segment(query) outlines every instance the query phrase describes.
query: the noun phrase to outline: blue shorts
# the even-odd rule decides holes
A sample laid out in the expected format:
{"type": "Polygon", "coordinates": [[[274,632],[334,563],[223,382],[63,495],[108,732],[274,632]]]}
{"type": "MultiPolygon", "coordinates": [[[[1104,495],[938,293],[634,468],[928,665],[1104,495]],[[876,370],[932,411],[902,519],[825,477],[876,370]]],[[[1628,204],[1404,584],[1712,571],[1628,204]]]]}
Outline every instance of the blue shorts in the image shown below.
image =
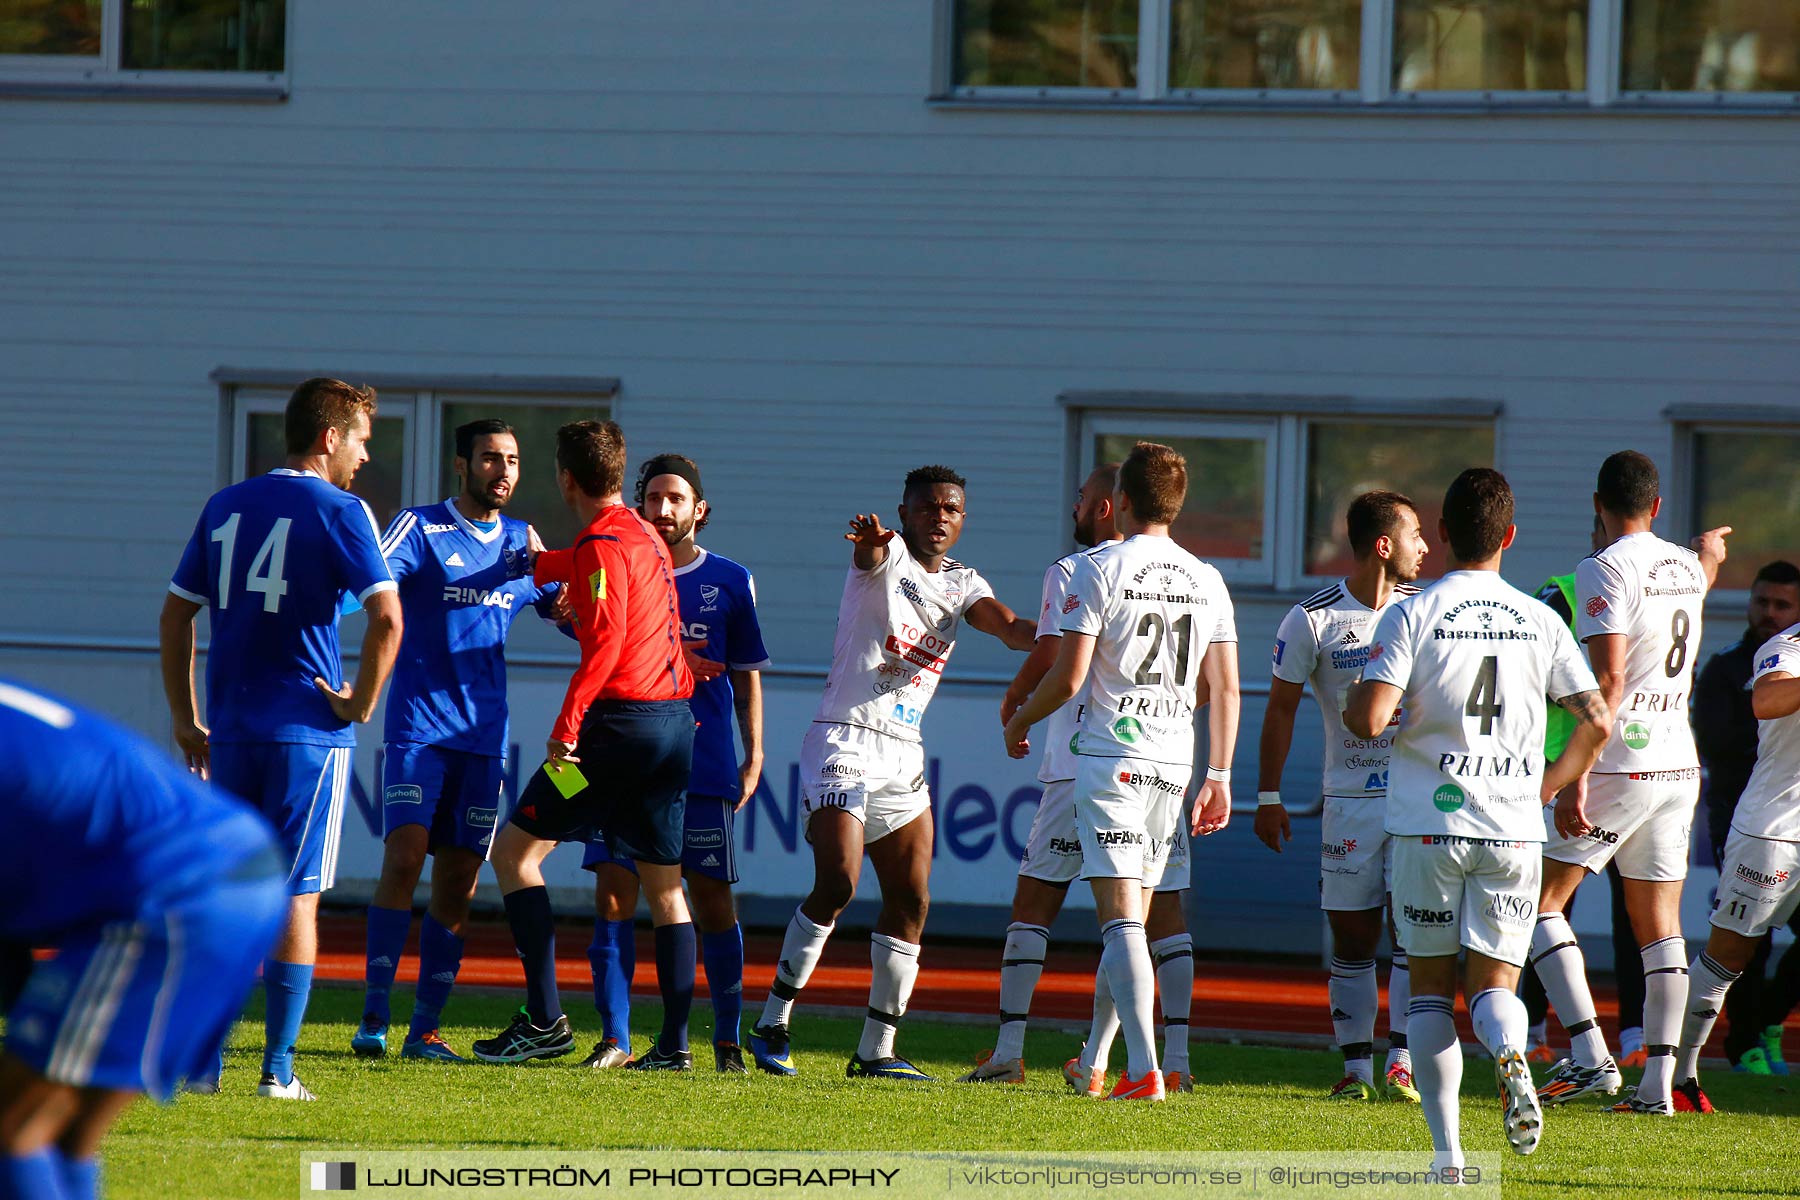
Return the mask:
{"type": "Polygon", "coordinates": [[[6,1049],[51,1081],[73,1086],[144,1092],[165,1101],[189,1078],[204,1078],[216,1070],[220,1049],[246,1002],[260,964],[283,927],[289,906],[281,862],[272,846],[249,861],[222,871],[216,881],[147,917],[81,929],[58,940],[56,957],[36,963],[7,1018],[6,1049]]]}
{"type": "Polygon", "coordinates": [[[690,773],[695,724],[686,700],[662,701],[598,701],[590,709],[583,722],[576,751],[585,787],[565,798],[544,768],[534,772],[520,797],[510,822],[536,838],[553,841],[586,841],[600,834],[613,855],[661,865],[680,865],[683,855],[686,787],[690,773]]]}
{"type": "Polygon", "coordinates": [[[420,825],[429,831],[429,850],[451,845],[485,858],[499,822],[504,770],[503,758],[452,750],[424,743],[389,743],[385,750],[383,773],[383,840],[403,825],[420,825]]]}
{"type": "Polygon", "coordinates": [[[211,749],[210,779],[218,786],[248,801],[272,823],[289,861],[288,888],[291,895],[317,894],[334,886],[343,815],[351,774],[353,748],[297,743],[216,743],[211,749]]]}
{"type": "MultiPolygon", "coordinates": [[[[733,832],[734,824],[734,804],[720,797],[691,794],[686,798],[682,863],[684,873],[701,875],[729,884],[737,883],[733,832]]],[[[595,870],[602,865],[610,863],[636,873],[635,861],[629,858],[615,858],[607,848],[603,837],[594,837],[586,843],[583,862],[584,869],[595,870]]]]}

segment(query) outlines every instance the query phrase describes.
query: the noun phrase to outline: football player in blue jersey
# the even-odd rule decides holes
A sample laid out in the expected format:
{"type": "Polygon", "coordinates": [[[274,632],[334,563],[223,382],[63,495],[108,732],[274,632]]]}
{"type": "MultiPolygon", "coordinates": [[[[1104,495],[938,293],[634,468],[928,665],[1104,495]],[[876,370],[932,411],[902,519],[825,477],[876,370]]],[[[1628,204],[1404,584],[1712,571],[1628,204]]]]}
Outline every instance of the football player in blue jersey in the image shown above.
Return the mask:
{"type": "Polygon", "coordinates": [[[351,1046],[360,1056],[379,1057],[387,1052],[390,990],[410,931],[412,898],[428,854],[433,857],[430,902],[421,924],[418,986],[402,1056],[464,1062],[438,1034],[438,1019],[461,965],[464,922],[500,816],[504,756],[509,744],[504,645],[514,618],[530,606],[548,620],[567,619],[557,608],[559,585],[539,589],[530,578],[530,555],[542,546],[529,524],[501,515],[519,483],[520,457],[515,431],[502,420],[485,418],[456,428],[454,468],[462,484],[456,498],[400,511],[382,537],[382,549],[399,587],[406,628],[386,711],[383,781],[384,862],[368,915],[365,1007],[351,1046]]]}
{"type": "Polygon", "coordinates": [[[346,491],[363,462],[376,405],[374,392],[319,377],[299,384],[285,409],[286,466],[228,487],[208,499],[169,586],[160,621],[161,673],[176,740],[190,768],[255,806],[273,823],[289,856],[290,920],[264,965],[267,1039],[258,1096],[314,1100],[293,1073],[294,1049],[310,992],[317,949],[316,917],[320,893],[333,885],[357,723],[369,721],[395,659],[402,633],[401,607],[368,504],[346,491]],[[368,612],[355,684],[344,683],[336,625],[346,593],[368,612]],[[206,725],[200,722],[193,679],[194,619],[203,607],[210,609],[211,639],[206,668],[206,725]]]}
{"type": "Polygon", "coordinates": [[[11,682],[0,682],[0,853],[0,944],[53,946],[56,957],[34,964],[28,954],[12,963],[26,978],[0,981],[0,995],[18,993],[6,1012],[7,1040],[0,1061],[0,1196],[89,1200],[99,1194],[98,1148],[109,1127],[139,1091],[167,1101],[186,1078],[209,1072],[288,909],[283,867],[269,825],[232,796],[201,785],[156,746],[98,716],[11,682]]]}
{"type": "MultiPolygon", "coordinates": [[[[770,665],[757,619],[753,578],[744,566],[696,545],[696,535],[707,523],[709,512],[697,464],[683,456],[664,453],[643,463],[637,484],[637,509],[666,542],[674,567],[684,639],[697,683],[690,705],[697,723],[685,821],[683,873],[689,888],[714,1015],[714,1058],[719,1072],[744,1073],[740,1036],[744,950],[731,890],[736,878],[732,816],[752,797],[760,778],[763,760],[760,670],[770,665]],[[740,763],[732,738],[733,714],[746,753],[740,763]]],[[[592,1067],[631,1065],[639,1069],[691,1069],[692,1054],[654,1047],[634,1063],[630,1054],[629,989],[635,962],[632,922],[639,892],[632,862],[612,859],[601,838],[589,842],[584,865],[596,872],[596,924],[589,955],[604,1037],[583,1064],[592,1067]]]]}

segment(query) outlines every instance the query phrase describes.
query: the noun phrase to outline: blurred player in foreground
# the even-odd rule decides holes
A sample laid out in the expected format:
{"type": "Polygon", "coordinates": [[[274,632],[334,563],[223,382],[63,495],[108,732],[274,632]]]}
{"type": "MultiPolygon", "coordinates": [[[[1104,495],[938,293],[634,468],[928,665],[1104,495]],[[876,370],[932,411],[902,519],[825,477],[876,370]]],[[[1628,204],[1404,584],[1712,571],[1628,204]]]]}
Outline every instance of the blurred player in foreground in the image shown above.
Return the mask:
{"type": "Polygon", "coordinates": [[[369,506],[347,490],[368,456],[367,445],[376,408],[374,392],[322,377],[300,383],[284,410],[287,465],[228,487],[208,499],[169,586],[160,621],[161,673],[176,741],[191,768],[256,807],[274,824],[289,856],[290,919],[264,966],[266,1043],[258,1096],[304,1101],[316,1098],[294,1074],[294,1054],[314,976],[319,895],[333,885],[355,738],[353,724],[370,720],[403,636],[401,607],[369,506]],[[346,593],[367,611],[367,624],[354,686],[343,682],[336,622],[346,593]],[[196,615],[210,608],[211,641],[207,659],[206,726],[199,724],[193,677],[196,615]]]}
{"type": "Polygon", "coordinates": [[[1057,657],[1041,683],[1005,726],[1005,748],[1015,759],[1029,753],[1028,730],[1078,695],[1086,695],[1077,738],[1078,771],[1074,796],[1082,857],[1081,875],[1092,886],[1104,945],[1101,963],[1127,1046],[1128,1064],[1108,1099],[1162,1101],[1168,1084],[1158,1067],[1152,1030],[1154,971],[1144,924],[1152,893],[1163,877],[1192,773],[1195,709],[1207,700],[1211,762],[1194,801],[1192,832],[1204,835],[1224,828],[1230,816],[1229,761],[1236,736],[1239,700],[1233,607],[1218,571],[1174,543],[1169,528],[1180,512],[1188,484],[1185,460],[1169,446],[1140,442],[1120,466],[1114,501],[1123,542],[1105,542],[1079,556],[1063,609],[1057,657]]]}
{"type": "Polygon", "coordinates": [[[140,1091],[167,1102],[186,1079],[208,1076],[254,980],[257,965],[280,931],[288,908],[284,872],[269,825],[234,796],[202,784],[150,743],[96,715],[9,682],[0,684],[0,813],[8,835],[0,841],[0,947],[51,946],[57,955],[33,966],[29,952],[9,960],[27,978],[0,978],[0,1002],[6,1001],[7,1040],[0,1056],[0,1196],[30,1200],[87,1200],[100,1194],[98,1149],[111,1124],[140,1091]]]}
{"type": "Polygon", "coordinates": [[[965,479],[947,467],[926,465],[909,472],[903,485],[899,537],[873,514],[858,514],[844,537],[854,546],[839,611],[832,664],[823,697],[802,747],[799,778],[807,836],[814,851],[815,884],[788,924],[775,977],[750,1043],[757,1067],[772,1074],[794,1075],[788,1026],[794,1001],[813,973],[840,913],[853,898],[865,852],[881,883],[882,908],[871,937],[872,976],[868,1014],[859,1044],[846,1067],[847,1077],[921,1081],[930,1078],[894,1051],[895,1036],[918,973],[934,834],[920,730],[922,720],[964,624],[1026,652],[1035,644],[1035,624],[1013,615],[976,571],[947,556],[962,534],[966,510],[965,479]]]}
{"type": "Polygon", "coordinates": [[[1385,829],[1393,840],[1393,917],[1410,962],[1412,993],[1406,1031],[1437,1170],[1462,1168],[1459,1095],[1463,1063],[1453,1017],[1459,951],[1467,950],[1463,995],[1478,1039],[1492,1054],[1501,1091],[1505,1137],[1518,1154],[1531,1154],[1541,1138],[1542,1115],[1525,1058],[1528,1017],[1514,989],[1529,948],[1542,865],[1543,806],[1590,767],[1606,738],[1609,714],[1573,637],[1546,606],[1504,582],[1498,574],[1502,553],[1515,539],[1513,494],[1504,476],[1486,467],[1460,474],[1445,494],[1439,533],[1451,550],[1450,572],[1426,590],[1389,607],[1377,621],[1363,679],[1350,689],[1343,721],[1354,736],[1372,739],[1388,729],[1396,711],[1405,711],[1390,757],[1385,829]],[[1562,756],[1547,767],[1543,759],[1545,695],[1577,715],[1578,723],[1562,756]]]}

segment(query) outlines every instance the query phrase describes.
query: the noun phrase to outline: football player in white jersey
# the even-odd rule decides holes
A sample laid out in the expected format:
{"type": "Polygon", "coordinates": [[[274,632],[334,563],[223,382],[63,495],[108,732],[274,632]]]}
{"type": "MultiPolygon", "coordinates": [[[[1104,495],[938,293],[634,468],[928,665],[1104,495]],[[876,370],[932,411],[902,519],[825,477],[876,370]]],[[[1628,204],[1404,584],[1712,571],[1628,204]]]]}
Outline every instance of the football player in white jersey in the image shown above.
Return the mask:
{"type": "Polygon", "coordinates": [[[1085,697],[1078,733],[1075,801],[1082,858],[1081,874],[1093,887],[1103,940],[1102,965],[1127,1044],[1128,1064],[1109,1099],[1162,1100],[1167,1093],[1152,1039],[1153,971],[1144,922],[1149,896],[1164,873],[1192,770],[1195,710],[1208,699],[1211,765],[1193,803],[1192,833],[1209,834],[1225,827],[1230,815],[1229,772],[1239,710],[1235,623],[1231,602],[1218,571],[1181,548],[1168,534],[1188,487],[1185,459],[1170,447],[1140,442],[1121,465],[1114,503],[1124,541],[1101,544],[1079,558],[1066,605],[1057,658],[1036,690],[1005,726],[1006,749],[1015,759],[1029,753],[1028,730],[1079,694],[1085,697]]]}
{"type": "Polygon", "coordinates": [[[1699,787],[1698,759],[1687,712],[1705,597],[1725,556],[1724,528],[1695,538],[1695,549],[1671,544],[1650,531],[1660,508],[1658,472],[1649,458],[1632,450],[1609,455],[1599,470],[1593,504],[1605,528],[1606,546],[1577,565],[1575,623],[1616,725],[1590,779],[1557,799],[1554,835],[1546,846],[1539,914],[1532,941],[1532,963],[1572,1041],[1571,1057],[1559,1063],[1542,1087],[1543,1100],[1554,1105],[1585,1095],[1617,1093],[1622,1080],[1598,1024],[1580,950],[1564,911],[1581,880],[1615,862],[1623,879],[1624,902],[1643,958],[1645,1069],[1639,1086],[1614,1111],[1672,1115],[1676,1044],[1688,986],[1679,908],[1699,787]]]}
{"type": "Polygon", "coordinates": [[[1768,641],[1755,653],[1751,703],[1760,724],[1755,766],[1733,814],[1722,856],[1722,868],[1711,919],[1712,928],[1707,946],[1689,965],[1690,995],[1680,1037],[1674,1098],[1678,1111],[1713,1112],[1698,1082],[1698,1059],[1733,983],[1750,964],[1767,933],[1789,921],[1800,902],[1800,625],[1792,626],[1768,641]]]}
{"type": "Polygon", "coordinates": [[[1539,1140],[1542,1114],[1523,1055],[1527,1042],[1527,1011],[1513,991],[1528,951],[1541,871],[1542,806],[1590,767],[1607,737],[1610,714],[1572,636],[1547,606],[1504,582],[1498,573],[1502,552],[1514,539],[1512,491],[1503,476],[1488,467],[1460,474],[1445,494],[1439,532],[1450,548],[1451,571],[1430,587],[1389,607],[1377,621],[1363,678],[1349,693],[1343,722],[1356,737],[1373,738],[1387,730],[1396,710],[1405,713],[1391,749],[1385,827],[1392,839],[1392,901],[1395,923],[1409,958],[1412,992],[1406,1031],[1434,1151],[1433,1169],[1461,1169],[1459,1094],[1463,1064],[1453,1017],[1458,953],[1467,949],[1464,993],[1475,1033],[1494,1058],[1506,1137],[1516,1153],[1531,1154],[1539,1140]],[[1578,723],[1563,754],[1547,766],[1543,758],[1545,695],[1572,711],[1578,723]]]}
{"type": "Polygon", "coordinates": [[[815,862],[815,883],[788,925],[774,981],[749,1043],[757,1066],[770,1074],[795,1075],[788,1027],[793,1003],[822,956],[836,919],[854,895],[865,851],[881,882],[882,908],[871,939],[872,981],[865,1031],[845,1073],[851,1078],[929,1079],[893,1050],[895,1034],[916,977],[934,840],[920,724],[964,623],[1024,652],[1034,648],[1036,626],[998,601],[980,574],[947,556],[962,532],[966,508],[964,479],[947,467],[927,465],[906,475],[897,536],[873,514],[858,515],[849,522],[853,556],[840,605],[831,668],[821,702],[800,753],[801,802],[815,862]]]}
{"type": "MultiPolygon", "coordinates": [[[[1375,739],[1354,738],[1342,724],[1343,698],[1363,670],[1375,621],[1388,604],[1413,594],[1428,550],[1413,502],[1396,492],[1374,491],[1357,496],[1346,511],[1347,531],[1356,566],[1350,575],[1292,608],[1279,628],[1273,653],[1271,689],[1261,731],[1256,835],[1277,854],[1291,835],[1290,818],[1278,790],[1304,685],[1310,683],[1323,720],[1324,748],[1320,902],[1332,932],[1332,957],[1328,994],[1332,1024],[1345,1064],[1344,1078],[1328,1092],[1329,1099],[1374,1100],[1378,1095],[1372,1064],[1374,1031],[1379,1005],[1375,956],[1385,921],[1392,849],[1384,829],[1388,758],[1399,717],[1375,739]]],[[[1405,952],[1396,939],[1389,981],[1389,1050],[1383,1088],[1390,1099],[1417,1103],[1404,1031],[1410,994],[1405,952]]]]}

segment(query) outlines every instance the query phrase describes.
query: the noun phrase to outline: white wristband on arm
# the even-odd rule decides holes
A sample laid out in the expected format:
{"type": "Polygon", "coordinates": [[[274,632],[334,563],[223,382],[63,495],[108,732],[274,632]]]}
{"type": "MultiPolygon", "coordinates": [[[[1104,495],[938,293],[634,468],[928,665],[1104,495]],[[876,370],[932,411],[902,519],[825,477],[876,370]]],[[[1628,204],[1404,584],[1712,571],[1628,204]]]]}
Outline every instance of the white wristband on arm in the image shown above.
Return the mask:
{"type": "Polygon", "coordinates": [[[1283,804],[1280,792],[1276,790],[1258,791],[1257,802],[1259,807],[1272,806],[1279,806],[1283,804]]]}
{"type": "Polygon", "coordinates": [[[1206,780],[1229,784],[1231,777],[1230,767],[1222,768],[1213,766],[1209,764],[1206,770],[1206,780]]]}

